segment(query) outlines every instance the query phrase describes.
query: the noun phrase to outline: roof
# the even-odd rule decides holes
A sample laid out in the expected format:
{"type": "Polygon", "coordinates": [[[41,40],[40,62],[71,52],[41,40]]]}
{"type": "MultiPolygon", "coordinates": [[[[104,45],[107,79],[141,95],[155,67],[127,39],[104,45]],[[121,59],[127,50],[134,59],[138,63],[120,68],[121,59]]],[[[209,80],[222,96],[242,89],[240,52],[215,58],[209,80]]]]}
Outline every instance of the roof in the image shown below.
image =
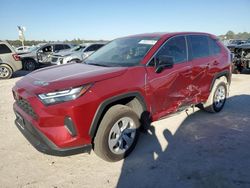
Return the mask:
{"type": "Polygon", "coordinates": [[[153,33],[149,33],[139,34],[127,36],[130,37],[155,37],[166,38],[177,35],[182,35],[197,34],[208,35],[216,37],[217,36],[208,33],[202,32],[157,32],[153,33]]]}

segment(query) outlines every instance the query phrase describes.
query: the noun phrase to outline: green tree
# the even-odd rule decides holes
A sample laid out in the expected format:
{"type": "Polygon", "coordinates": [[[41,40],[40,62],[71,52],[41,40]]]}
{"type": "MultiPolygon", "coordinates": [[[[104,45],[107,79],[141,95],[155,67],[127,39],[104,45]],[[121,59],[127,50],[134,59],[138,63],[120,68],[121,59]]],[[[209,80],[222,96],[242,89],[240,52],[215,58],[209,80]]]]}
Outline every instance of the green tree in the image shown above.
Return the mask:
{"type": "Polygon", "coordinates": [[[233,31],[229,30],[226,34],[227,35],[225,35],[227,39],[235,39],[235,33],[233,31]]]}

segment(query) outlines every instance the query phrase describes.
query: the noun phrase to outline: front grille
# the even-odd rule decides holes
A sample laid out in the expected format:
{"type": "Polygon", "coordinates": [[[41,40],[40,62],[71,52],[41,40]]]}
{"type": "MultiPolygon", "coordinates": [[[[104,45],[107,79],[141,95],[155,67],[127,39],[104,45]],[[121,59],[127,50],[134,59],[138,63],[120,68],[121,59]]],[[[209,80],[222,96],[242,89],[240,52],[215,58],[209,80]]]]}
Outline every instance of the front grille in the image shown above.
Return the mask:
{"type": "Polygon", "coordinates": [[[16,102],[19,107],[25,112],[31,116],[32,118],[37,119],[37,115],[34,111],[30,104],[29,104],[27,100],[23,99],[18,99],[16,102]]]}
{"type": "Polygon", "coordinates": [[[51,61],[53,62],[57,62],[58,58],[52,57],[51,61]]]}

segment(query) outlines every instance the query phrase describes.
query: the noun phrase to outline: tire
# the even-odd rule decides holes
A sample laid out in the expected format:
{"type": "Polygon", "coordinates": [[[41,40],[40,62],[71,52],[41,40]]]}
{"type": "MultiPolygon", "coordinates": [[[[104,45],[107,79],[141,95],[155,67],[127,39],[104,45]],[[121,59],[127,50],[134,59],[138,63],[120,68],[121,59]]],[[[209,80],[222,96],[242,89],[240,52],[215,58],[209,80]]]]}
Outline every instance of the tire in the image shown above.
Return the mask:
{"type": "Polygon", "coordinates": [[[72,62],[79,63],[82,61],[78,59],[73,59],[68,62],[70,63],[74,63],[72,62]]]}
{"type": "Polygon", "coordinates": [[[232,64],[232,73],[235,74],[240,74],[240,72],[237,67],[236,65],[232,64]]]}
{"type": "Polygon", "coordinates": [[[140,124],[139,119],[136,113],[132,109],[127,106],[121,105],[115,105],[108,110],[104,116],[97,131],[96,136],[94,140],[94,151],[96,155],[105,160],[111,162],[113,162],[121,160],[130,154],[134,149],[138,139],[139,135],[139,130],[140,124]]]}
{"type": "Polygon", "coordinates": [[[0,64],[0,79],[8,79],[12,77],[13,71],[8,65],[4,64],[0,64]]]}
{"type": "Polygon", "coordinates": [[[204,110],[211,113],[215,113],[220,112],[223,108],[225,104],[227,98],[228,90],[228,85],[227,80],[224,76],[219,78],[215,81],[215,82],[208,98],[208,99],[205,104],[204,104],[197,106],[204,110]]]}
{"type": "Polygon", "coordinates": [[[35,60],[31,59],[25,59],[23,62],[23,66],[25,70],[30,71],[32,71],[36,69],[37,68],[37,64],[35,60]]]}

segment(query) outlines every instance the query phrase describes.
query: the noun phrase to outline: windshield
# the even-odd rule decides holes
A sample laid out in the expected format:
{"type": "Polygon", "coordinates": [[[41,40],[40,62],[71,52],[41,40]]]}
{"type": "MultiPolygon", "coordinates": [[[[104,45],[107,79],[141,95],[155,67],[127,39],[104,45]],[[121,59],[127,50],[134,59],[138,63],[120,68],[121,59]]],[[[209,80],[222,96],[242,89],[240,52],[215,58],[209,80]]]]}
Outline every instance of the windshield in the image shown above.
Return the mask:
{"type": "Polygon", "coordinates": [[[36,46],[34,46],[30,48],[29,51],[31,52],[36,50],[40,47],[36,46]]]}
{"type": "Polygon", "coordinates": [[[86,59],[85,62],[87,64],[92,64],[102,66],[116,66],[121,67],[134,66],[139,65],[140,62],[144,57],[150,49],[159,39],[159,37],[130,37],[126,38],[122,38],[114,40],[98,50],[86,59]]]}

